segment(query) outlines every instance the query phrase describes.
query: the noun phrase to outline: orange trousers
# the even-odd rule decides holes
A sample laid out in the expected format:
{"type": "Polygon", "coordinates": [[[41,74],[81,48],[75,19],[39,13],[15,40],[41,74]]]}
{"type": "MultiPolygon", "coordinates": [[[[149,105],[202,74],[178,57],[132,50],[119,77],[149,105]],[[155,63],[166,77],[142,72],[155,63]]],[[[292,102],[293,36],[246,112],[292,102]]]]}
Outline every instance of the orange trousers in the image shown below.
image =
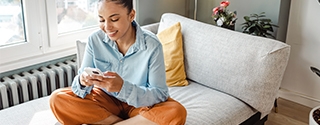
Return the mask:
{"type": "Polygon", "coordinates": [[[161,103],[156,104],[151,107],[146,107],[136,108],[127,104],[127,103],[122,102],[115,98],[107,94],[102,90],[96,87],[83,99],[79,97],[72,92],[71,88],[68,87],[55,90],[50,96],[50,106],[53,113],[57,119],[61,124],[68,125],[74,125],[95,123],[96,122],[101,121],[106,118],[113,114],[123,119],[127,119],[135,116],[140,115],[160,125],[181,125],[185,124],[186,118],[187,113],[185,108],[178,102],[170,98],[166,101],[161,103]]]}

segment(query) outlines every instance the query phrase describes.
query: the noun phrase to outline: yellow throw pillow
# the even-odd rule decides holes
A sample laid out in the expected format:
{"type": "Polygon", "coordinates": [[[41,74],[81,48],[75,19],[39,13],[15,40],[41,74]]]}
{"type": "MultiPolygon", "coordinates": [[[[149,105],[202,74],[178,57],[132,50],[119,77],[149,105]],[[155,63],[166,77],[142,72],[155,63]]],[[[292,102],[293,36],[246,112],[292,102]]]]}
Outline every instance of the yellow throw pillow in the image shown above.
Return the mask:
{"type": "Polygon", "coordinates": [[[163,47],[164,57],[166,72],[166,80],[167,86],[184,86],[188,85],[188,81],[186,80],[186,76],[184,64],[184,56],[183,51],[182,38],[180,22],[179,22],[169,27],[157,34],[157,36],[161,43],[163,47]]]}

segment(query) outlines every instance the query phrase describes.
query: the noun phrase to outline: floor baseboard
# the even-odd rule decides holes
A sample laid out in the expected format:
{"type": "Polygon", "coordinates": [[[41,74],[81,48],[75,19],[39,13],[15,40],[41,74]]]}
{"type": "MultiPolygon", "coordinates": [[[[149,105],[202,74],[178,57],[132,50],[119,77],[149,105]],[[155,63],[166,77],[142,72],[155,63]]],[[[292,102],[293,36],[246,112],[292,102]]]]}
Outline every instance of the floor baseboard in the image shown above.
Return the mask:
{"type": "Polygon", "coordinates": [[[279,97],[295,102],[306,106],[312,108],[320,105],[320,100],[312,97],[310,97],[306,95],[296,92],[281,88],[280,89],[278,94],[278,98],[279,97]]]}

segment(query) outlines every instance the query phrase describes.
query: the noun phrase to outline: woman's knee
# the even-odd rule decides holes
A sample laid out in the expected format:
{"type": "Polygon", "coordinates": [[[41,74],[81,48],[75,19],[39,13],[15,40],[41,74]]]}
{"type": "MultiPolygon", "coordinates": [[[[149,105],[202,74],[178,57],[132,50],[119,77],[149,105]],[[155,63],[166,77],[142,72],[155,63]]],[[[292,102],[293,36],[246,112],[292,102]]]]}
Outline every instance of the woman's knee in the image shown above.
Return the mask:
{"type": "Polygon", "coordinates": [[[170,109],[170,111],[171,109],[170,114],[172,117],[173,118],[172,121],[178,124],[184,124],[186,120],[187,115],[187,111],[185,107],[179,103],[177,101],[177,104],[170,109]]]}
{"type": "Polygon", "coordinates": [[[63,100],[65,100],[67,96],[71,96],[68,94],[70,90],[71,93],[72,91],[72,90],[68,88],[59,88],[61,89],[57,89],[50,94],[50,99],[49,101],[52,108],[56,106],[54,105],[59,105],[59,103],[64,102],[66,102],[63,100]]]}
{"type": "Polygon", "coordinates": [[[62,92],[58,89],[54,91],[50,94],[50,105],[56,102],[55,100],[59,100],[60,96],[59,98],[59,93],[62,92]]]}
{"type": "Polygon", "coordinates": [[[159,107],[156,106],[156,111],[152,111],[154,112],[161,113],[159,114],[153,113],[151,114],[156,114],[156,117],[154,121],[159,124],[164,125],[162,124],[169,125],[184,125],[186,121],[187,113],[187,111],[185,107],[178,102],[174,100],[170,100],[170,98],[168,101],[163,103],[164,104],[159,105],[159,107]]]}

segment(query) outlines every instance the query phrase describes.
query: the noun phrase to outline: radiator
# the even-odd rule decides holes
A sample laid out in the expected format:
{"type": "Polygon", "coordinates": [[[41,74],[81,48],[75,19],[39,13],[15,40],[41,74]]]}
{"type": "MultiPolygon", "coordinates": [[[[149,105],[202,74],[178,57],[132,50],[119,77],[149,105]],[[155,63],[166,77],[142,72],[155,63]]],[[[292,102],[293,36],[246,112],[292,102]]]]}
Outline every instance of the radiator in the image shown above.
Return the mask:
{"type": "Polygon", "coordinates": [[[54,64],[49,64],[48,66],[44,66],[37,69],[33,69],[29,71],[24,71],[18,74],[8,76],[1,78],[0,85],[0,110],[31,100],[50,95],[52,91],[59,88],[66,87],[71,85],[73,79],[77,73],[77,64],[75,59],[74,59],[54,64]]]}

